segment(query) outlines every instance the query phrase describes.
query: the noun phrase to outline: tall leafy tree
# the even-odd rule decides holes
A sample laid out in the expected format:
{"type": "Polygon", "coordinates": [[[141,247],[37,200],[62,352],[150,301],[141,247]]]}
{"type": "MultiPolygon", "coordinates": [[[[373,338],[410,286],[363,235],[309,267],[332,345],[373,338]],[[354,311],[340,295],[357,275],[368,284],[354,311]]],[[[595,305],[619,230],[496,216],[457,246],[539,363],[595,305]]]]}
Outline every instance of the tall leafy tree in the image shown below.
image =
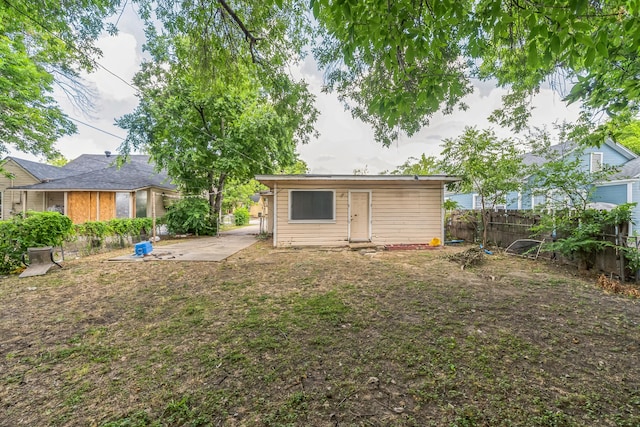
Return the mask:
{"type": "Polygon", "coordinates": [[[566,140],[564,131],[560,132],[560,142],[552,145],[552,139],[545,129],[533,132],[532,137],[535,142],[530,144],[534,147],[532,153],[542,159],[542,162],[529,168],[530,175],[527,184],[529,192],[535,196],[541,196],[541,206],[548,211],[555,211],[569,209],[576,210],[580,212],[584,211],[591,200],[597,183],[605,181],[609,176],[617,171],[616,167],[604,164],[594,170],[585,167],[585,150],[582,145],[566,140]]]}
{"type": "Polygon", "coordinates": [[[280,79],[277,96],[271,94],[259,82],[250,68],[237,64],[230,64],[233,75],[217,70],[205,81],[198,63],[194,63],[190,56],[191,38],[185,37],[161,37],[151,40],[151,51],[155,53],[153,60],[144,64],[135,81],[140,89],[140,103],[136,110],[118,120],[118,125],[129,131],[121,150],[126,153],[133,149],[141,149],[148,152],[158,167],[166,169],[171,177],[189,194],[208,193],[213,218],[217,218],[221,209],[225,185],[230,179],[237,185],[248,181],[256,174],[273,173],[296,162],[295,147],[298,142],[305,142],[308,137],[309,122],[315,120],[317,112],[311,105],[312,99],[304,84],[294,82],[281,75],[275,77],[280,79]],[[161,44],[166,49],[157,49],[161,44]]]}
{"type": "Polygon", "coordinates": [[[637,46],[640,41],[640,3],[634,0],[577,0],[535,1],[455,0],[433,1],[397,0],[389,1],[363,0],[355,2],[323,0],[311,0],[311,6],[324,35],[316,50],[318,61],[325,68],[328,88],[336,91],[355,117],[371,124],[379,141],[388,144],[402,131],[410,135],[429,123],[429,119],[437,110],[448,114],[457,107],[465,108],[462,98],[472,91],[472,79],[491,80],[511,90],[504,100],[504,108],[492,114],[493,120],[518,130],[523,128],[530,113],[529,98],[544,84],[550,84],[563,92],[569,102],[581,101],[589,117],[598,112],[614,115],[627,111],[638,112],[640,93],[640,65],[637,46]],[[565,81],[571,89],[564,93],[565,81]]]}
{"type": "Polygon", "coordinates": [[[475,128],[467,127],[462,135],[456,138],[443,140],[444,149],[441,154],[441,169],[446,173],[462,177],[461,181],[451,184],[450,189],[464,193],[474,193],[478,195],[481,207],[483,230],[483,244],[486,244],[489,209],[496,205],[507,203],[507,197],[509,193],[520,189],[523,184],[523,180],[527,173],[523,162],[522,153],[518,148],[515,141],[508,139],[499,139],[492,130],[479,130],[475,128]]]}
{"type": "Polygon", "coordinates": [[[76,132],[76,126],[68,119],[52,96],[55,84],[85,107],[90,101],[78,80],[80,70],[91,71],[95,66],[95,58],[101,54],[93,43],[105,27],[104,19],[114,13],[120,0],[69,0],[62,3],[58,0],[1,0],[0,5],[0,154],[6,153],[10,146],[21,151],[52,158],[56,156],[55,141],[61,136],[76,132]]]}

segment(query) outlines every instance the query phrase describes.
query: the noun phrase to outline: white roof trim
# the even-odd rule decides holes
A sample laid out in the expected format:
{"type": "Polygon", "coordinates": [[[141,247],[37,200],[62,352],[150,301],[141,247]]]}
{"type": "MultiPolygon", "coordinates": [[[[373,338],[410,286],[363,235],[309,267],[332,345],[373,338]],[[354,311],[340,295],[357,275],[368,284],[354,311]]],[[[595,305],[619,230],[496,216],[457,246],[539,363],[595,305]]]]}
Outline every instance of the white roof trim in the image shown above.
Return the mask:
{"type": "Polygon", "coordinates": [[[306,174],[302,175],[256,175],[255,179],[259,181],[441,181],[452,182],[461,181],[460,177],[448,175],[327,175],[306,174]]]}

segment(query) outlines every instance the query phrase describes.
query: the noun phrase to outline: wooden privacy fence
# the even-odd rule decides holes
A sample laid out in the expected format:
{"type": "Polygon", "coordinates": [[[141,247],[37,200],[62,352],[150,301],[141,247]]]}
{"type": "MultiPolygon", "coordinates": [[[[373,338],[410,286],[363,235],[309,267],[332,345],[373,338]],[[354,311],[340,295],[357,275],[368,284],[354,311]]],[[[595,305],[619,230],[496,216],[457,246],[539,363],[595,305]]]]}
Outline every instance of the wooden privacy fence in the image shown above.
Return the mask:
{"type": "MultiPolygon", "coordinates": [[[[532,238],[531,227],[538,224],[540,220],[539,215],[535,215],[530,211],[508,210],[500,210],[496,211],[490,211],[487,229],[487,237],[488,241],[493,243],[500,247],[506,247],[514,241],[519,239],[532,238]]],[[[477,210],[461,210],[459,211],[453,211],[449,217],[446,226],[446,235],[456,239],[462,239],[468,242],[482,241],[482,226],[481,211],[477,210]]]]}
{"type": "MultiPolygon", "coordinates": [[[[530,211],[520,210],[499,210],[490,211],[487,226],[487,241],[499,247],[505,248],[518,239],[528,239],[532,238],[549,242],[553,240],[552,234],[540,235],[534,235],[530,229],[540,223],[540,216],[530,211]]],[[[480,243],[482,239],[482,227],[481,210],[461,210],[451,212],[447,217],[445,232],[447,239],[461,239],[471,243],[480,243]]],[[[607,248],[597,253],[590,261],[588,267],[618,276],[623,279],[627,277],[635,276],[637,272],[632,272],[627,269],[624,254],[614,248],[607,248]]],[[[629,241],[627,225],[623,225],[618,230],[612,229],[605,232],[600,238],[622,247],[629,241]]],[[[547,252],[540,255],[572,264],[578,265],[578,260],[561,257],[559,254],[547,252]]],[[[640,246],[640,242],[636,242],[636,248],[640,246]]]]}

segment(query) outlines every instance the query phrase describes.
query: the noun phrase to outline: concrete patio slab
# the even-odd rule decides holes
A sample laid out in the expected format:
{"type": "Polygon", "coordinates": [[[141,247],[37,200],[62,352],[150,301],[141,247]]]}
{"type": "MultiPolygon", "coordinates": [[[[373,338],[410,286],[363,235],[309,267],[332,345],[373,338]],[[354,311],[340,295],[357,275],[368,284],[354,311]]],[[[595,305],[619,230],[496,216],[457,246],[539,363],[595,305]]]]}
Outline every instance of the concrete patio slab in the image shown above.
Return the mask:
{"type": "Polygon", "coordinates": [[[126,255],[109,259],[109,261],[124,262],[170,261],[221,261],[238,252],[256,243],[257,241],[256,236],[259,231],[257,224],[221,233],[219,237],[205,237],[191,238],[182,242],[165,245],[160,243],[153,246],[152,252],[144,256],[126,255]]]}

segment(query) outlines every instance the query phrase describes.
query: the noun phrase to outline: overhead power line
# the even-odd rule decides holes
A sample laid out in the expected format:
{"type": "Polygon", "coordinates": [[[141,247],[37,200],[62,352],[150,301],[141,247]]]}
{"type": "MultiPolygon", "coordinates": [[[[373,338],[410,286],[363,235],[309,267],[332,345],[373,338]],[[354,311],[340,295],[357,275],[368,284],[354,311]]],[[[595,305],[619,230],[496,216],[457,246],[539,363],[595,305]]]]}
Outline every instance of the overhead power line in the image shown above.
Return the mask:
{"type": "MultiPolygon", "coordinates": [[[[33,17],[23,10],[16,6],[8,0],[1,0],[6,4],[17,12],[31,21],[43,29],[54,37],[65,43],[65,45],[84,56],[86,54],[73,45],[67,44],[67,41],[62,38],[45,25],[33,17]]],[[[133,89],[138,93],[138,88],[137,88],[131,84],[126,80],[97,61],[93,61],[95,64],[133,89]]]]}
{"type": "Polygon", "coordinates": [[[71,117],[67,117],[71,120],[78,123],[91,128],[98,131],[108,135],[114,137],[123,141],[125,141],[125,138],[104,130],[92,125],[77,119],[71,117]]]}

